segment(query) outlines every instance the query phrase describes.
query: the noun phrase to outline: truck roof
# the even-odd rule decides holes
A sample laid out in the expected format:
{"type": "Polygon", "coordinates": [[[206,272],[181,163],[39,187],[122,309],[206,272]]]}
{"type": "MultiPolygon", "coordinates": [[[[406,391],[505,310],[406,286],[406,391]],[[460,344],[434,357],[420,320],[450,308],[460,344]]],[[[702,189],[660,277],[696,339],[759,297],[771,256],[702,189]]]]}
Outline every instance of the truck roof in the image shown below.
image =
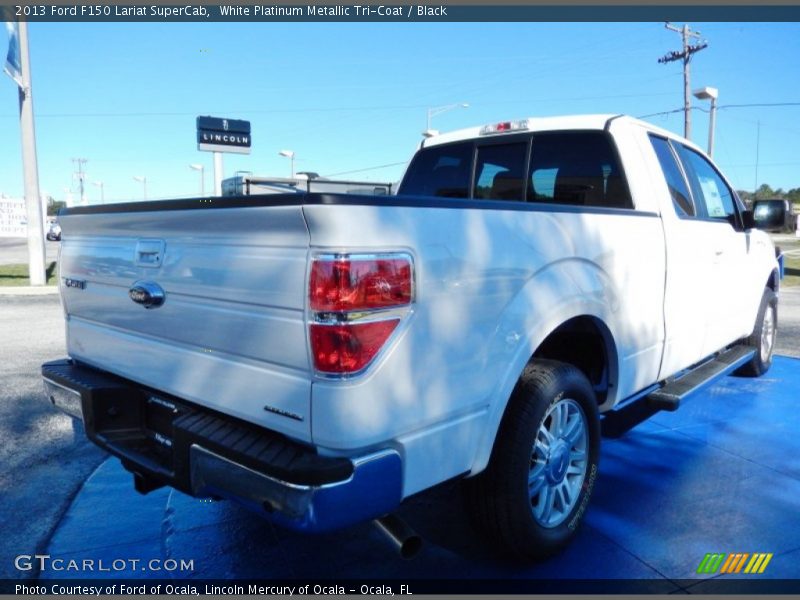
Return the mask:
{"type": "MultiPolygon", "coordinates": [[[[588,114],[584,115],[571,115],[544,117],[530,117],[520,120],[505,121],[508,123],[519,123],[527,120],[527,126],[523,131],[531,131],[586,130],[603,130],[610,119],[617,121],[623,121],[629,124],[643,127],[650,131],[667,137],[679,139],[686,142],[681,136],[630,116],[618,114],[588,114]]],[[[497,125],[498,121],[490,124],[461,129],[436,135],[425,139],[422,143],[422,147],[426,147],[480,137],[487,137],[480,131],[487,125],[497,125]]],[[[487,135],[504,135],[500,133],[487,135]]]]}

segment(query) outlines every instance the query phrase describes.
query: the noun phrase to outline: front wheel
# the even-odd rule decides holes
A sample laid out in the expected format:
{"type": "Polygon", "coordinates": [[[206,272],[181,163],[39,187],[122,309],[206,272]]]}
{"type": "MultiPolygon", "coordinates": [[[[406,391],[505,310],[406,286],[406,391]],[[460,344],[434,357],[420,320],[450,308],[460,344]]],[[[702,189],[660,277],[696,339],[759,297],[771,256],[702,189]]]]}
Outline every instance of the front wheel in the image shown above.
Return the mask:
{"type": "Polygon", "coordinates": [[[767,372],[771,366],[777,333],[777,313],[778,297],[771,288],[765,288],[762,298],[753,332],[744,342],[755,348],[756,352],[751,360],[735,371],[735,375],[751,377],[757,377],[767,372]]]}
{"type": "Polygon", "coordinates": [[[527,366],[513,393],[499,430],[488,467],[484,472],[466,482],[469,506],[479,528],[503,553],[522,559],[542,559],[561,551],[573,537],[587,508],[597,474],[599,456],[600,432],[596,397],[584,374],[572,365],[540,359],[527,366]]]}

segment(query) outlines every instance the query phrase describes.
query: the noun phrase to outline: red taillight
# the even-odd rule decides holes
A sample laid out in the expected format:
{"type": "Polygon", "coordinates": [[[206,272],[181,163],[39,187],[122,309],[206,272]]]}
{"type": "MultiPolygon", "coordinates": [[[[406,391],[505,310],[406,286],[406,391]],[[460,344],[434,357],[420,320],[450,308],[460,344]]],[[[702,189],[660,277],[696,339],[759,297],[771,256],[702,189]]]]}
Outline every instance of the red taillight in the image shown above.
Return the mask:
{"type": "Polygon", "coordinates": [[[339,259],[335,260],[316,260],[312,265],[310,277],[310,306],[313,311],[344,311],[377,309],[409,304],[411,300],[411,265],[408,259],[392,259],[360,260],[339,259]]]}
{"type": "Polygon", "coordinates": [[[310,334],[314,363],[317,370],[324,373],[337,374],[355,373],[363,369],[373,359],[399,323],[397,319],[383,321],[334,325],[312,324],[310,334]]]}
{"type": "Polygon", "coordinates": [[[411,258],[405,255],[395,255],[372,257],[356,257],[344,255],[313,258],[309,280],[309,305],[312,312],[309,335],[314,366],[318,372],[331,375],[343,375],[356,373],[364,369],[374,359],[396,328],[413,299],[413,278],[411,258]]]}

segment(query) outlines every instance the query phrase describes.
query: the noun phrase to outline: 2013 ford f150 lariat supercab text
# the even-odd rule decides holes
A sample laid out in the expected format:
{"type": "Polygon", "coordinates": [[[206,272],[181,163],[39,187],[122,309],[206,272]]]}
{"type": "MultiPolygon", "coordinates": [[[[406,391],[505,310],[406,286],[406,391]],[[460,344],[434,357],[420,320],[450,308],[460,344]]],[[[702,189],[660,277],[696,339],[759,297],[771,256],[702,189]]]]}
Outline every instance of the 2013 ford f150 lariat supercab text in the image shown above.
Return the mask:
{"type": "Polygon", "coordinates": [[[576,116],[513,121],[426,138],[411,161],[395,197],[312,193],[163,201],[71,208],[61,212],[60,278],[69,358],[42,366],[48,397],[57,406],[83,419],[89,438],[122,460],[142,493],[167,484],[196,497],[231,497],[283,526],[305,531],[326,531],[390,514],[404,499],[452,478],[464,477],[468,504],[479,527],[503,552],[532,559],[549,555],[566,546],[585,513],[597,475],[601,434],[618,435],[659,410],[674,410],[685,396],[724,373],[758,376],[770,367],[776,332],[779,273],[773,245],[707,156],[681,137],[625,116],[576,116]]]}

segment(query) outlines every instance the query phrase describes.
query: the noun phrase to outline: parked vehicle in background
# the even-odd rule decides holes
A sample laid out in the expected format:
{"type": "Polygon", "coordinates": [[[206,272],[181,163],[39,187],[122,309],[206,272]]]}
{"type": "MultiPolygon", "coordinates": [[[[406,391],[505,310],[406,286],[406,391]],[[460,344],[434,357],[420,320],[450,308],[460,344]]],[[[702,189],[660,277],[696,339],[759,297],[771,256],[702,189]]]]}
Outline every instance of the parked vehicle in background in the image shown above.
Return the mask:
{"type": "Polygon", "coordinates": [[[263,177],[250,174],[239,174],[222,181],[222,197],[233,196],[296,193],[328,193],[374,195],[388,195],[392,193],[392,183],[337,180],[326,179],[316,173],[299,173],[293,178],[263,177]]]}
{"type": "Polygon", "coordinates": [[[675,410],[688,395],[728,372],[757,377],[770,369],[776,333],[779,274],[773,245],[714,164],[698,147],[670,132],[625,116],[590,115],[501,122],[424,139],[395,194],[378,196],[316,192],[232,196],[221,201],[181,200],[70,208],[62,212],[61,291],[66,320],[68,358],[41,367],[51,403],[82,419],[91,440],[120,458],[142,493],[167,484],[197,497],[229,497],[281,525],[301,531],[328,531],[389,514],[406,498],[453,478],[465,478],[470,508],[484,534],[504,553],[528,559],[546,557],[566,547],[583,519],[597,478],[601,433],[615,437],[660,410],[675,410]]]}
{"type": "Polygon", "coordinates": [[[52,241],[61,241],[61,227],[57,219],[49,222],[48,230],[46,234],[46,239],[52,241]]]}
{"type": "Polygon", "coordinates": [[[797,214],[794,209],[794,205],[789,199],[755,199],[752,206],[756,227],[762,230],[772,232],[794,232],[797,226],[797,214]]]}

